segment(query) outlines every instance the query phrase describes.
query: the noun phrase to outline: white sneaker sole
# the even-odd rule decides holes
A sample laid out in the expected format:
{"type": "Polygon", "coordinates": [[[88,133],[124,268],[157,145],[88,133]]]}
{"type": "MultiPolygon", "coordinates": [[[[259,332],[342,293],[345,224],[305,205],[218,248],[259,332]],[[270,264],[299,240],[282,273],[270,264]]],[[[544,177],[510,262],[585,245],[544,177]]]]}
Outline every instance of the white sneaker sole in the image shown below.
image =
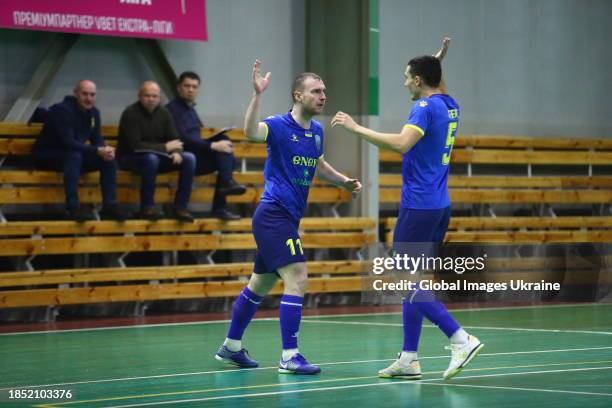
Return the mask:
{"type": "Polygon", "coordinates": [[[241,366],[229,359],[226,359],[216,354],[215,356],[214,356],[217,361],[240,368],[241,366]]]}
{"type": "Polygon", "coordinates": [[[321,372],[313,373],[299,373],[295,371],[290,370],[281,368],[279,367],[278,369],[278,373],[284,374],[303,375],[316,375],[320,373],[321,372]]]}
{"type": "Polygon", "coordinates": [[[381,373],[379,371],[378,376],[380,378],[393,379],[393,378],[405,380],[418,380],[422,378],[422,374],[411,374],[393,375],[381,373]]]}
{"type": "Polygon", "coordinates": [[[447,380],[452,378],[459,374],[462,370],[464,368],[477,356],[484,347],[484,343],[480,343],[475,349],[473,349],[464,362],[458,367],[454,370],[443,376],[443,379],[447,380]]]}

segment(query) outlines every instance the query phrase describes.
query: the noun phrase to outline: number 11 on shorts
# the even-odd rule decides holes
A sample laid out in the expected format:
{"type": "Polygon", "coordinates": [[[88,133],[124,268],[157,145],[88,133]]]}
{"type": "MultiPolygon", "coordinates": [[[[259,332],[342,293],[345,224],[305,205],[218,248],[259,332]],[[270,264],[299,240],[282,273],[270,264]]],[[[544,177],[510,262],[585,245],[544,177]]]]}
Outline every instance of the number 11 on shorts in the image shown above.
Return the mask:
{"type": "Polygon", "coordinates": [[[296,239],[294,245],[294,240],[290,238],[286,241],[286,244],[289,248],[292,256],[296,256],[296,251],[295,246],[296,244],[299,248],[300,254],[302,255],[304,254],[302,246],[301,241],[300,239],[296,239]]]}

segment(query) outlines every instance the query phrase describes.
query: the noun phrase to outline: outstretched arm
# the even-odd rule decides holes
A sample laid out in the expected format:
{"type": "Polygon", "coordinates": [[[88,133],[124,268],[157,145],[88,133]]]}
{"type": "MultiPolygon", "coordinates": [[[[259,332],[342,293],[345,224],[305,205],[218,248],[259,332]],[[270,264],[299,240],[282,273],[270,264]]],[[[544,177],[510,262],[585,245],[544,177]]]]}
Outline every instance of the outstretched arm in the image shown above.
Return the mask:
{"type": "Polygon", "coordinates": [[[245,117],[244,127],[247,138],[255,142],[265,142],[267,135],[267,127],[259,121],[259,109],[261,96],[269,84],[271,73],[269,72],[264,76],[261,75],[261,62],[257,59],[253,65],[252,78],[254,93],[246,112],[245,117]]]}
{"type": "Polygon", "coordinates": [[[320,158],[317,165],[317,176],[323,180],[344,188],[350,192],[354,195],[358,194],[361,190],[362,186],[358,179],[352,179],[334,169],[324,158],[320,158]]]}
{"type": "Polygon", "coordinates": [[[332,127],[338,125],[342,126],[347,130],[357,135],[363,139],[383,149],[388,150],[395,151],[399,153],[404,154],[418,142],[423,135],[420,131],[413,127],[408,125],[404,126],[400,133],[384,133],[378,132],[357,124],[351,116],[343,112],[339,111],[333,118],[331,123],[332,127]]]}
{"type": "MultiPolygon", "coordinates": [[[[448,50],[450,44],[451,38],[449,37],[444,37],[442,41],[442,45],[439,51],[435,54],[434,53],[434,57],[438,59],[439,59],[441,63],[446,54],[448,50]]],[[[444,78],[441,78],[440,86],[439,87],[442,92],[446,94],[448,93],[445,83],[444,78]]]]}
{"type": "Polygon", "coordinates": [[[439,51],[435,54],[433,56],[441,61],[442,61],[446,54],[448,50],[450,44],[451,38],[449,37],[444,37],[442,41],[442,45],[439,51]]]}

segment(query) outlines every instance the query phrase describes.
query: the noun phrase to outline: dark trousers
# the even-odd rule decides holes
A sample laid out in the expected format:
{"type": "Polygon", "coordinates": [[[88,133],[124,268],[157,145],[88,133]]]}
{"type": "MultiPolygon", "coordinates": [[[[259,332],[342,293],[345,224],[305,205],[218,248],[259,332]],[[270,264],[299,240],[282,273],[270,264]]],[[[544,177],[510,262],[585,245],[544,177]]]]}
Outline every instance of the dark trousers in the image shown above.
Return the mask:
{"type": "MultiPolygon", "coordinates": [[[[233,154],[214,151],[212,150],[200,150],[198,151],[193,151],[196,157],[196,175],[204,175],[212,173],[216,171],[218,172],[213,200],[212,210],[214,211],[225,207],[226,203],[226,197],[218,193],[219,186],[224,184],[231,180],[235,165],[235,159],[233,154]]],[[[223,133],[214,137],[207,139],[212,142],[223,140],[230,140],[228,136],[223,133]]]]}
{"type": "Polygon", "coordinates": [[[178,187],[175,198],[174,205],[177,208],[186,208],[190,198],[195,170],[196,162],[195,156],[191,153],[182,151],[181,155],[183,159],[180,165],[175,165],[171,158],[164,154],[148,153],[142,153],[126,154],[119,158],[119,165],[122,169],[137,173],[141,177],[140,200],[140,211],[148,209],[154,206],[155,180],[158,173],[165,173],[179,170],[179,176],[178,187]]]}
{"type": "Polygon", "coordinates": [[[63,171],[63,177],[65,193],[65,205],[67,210],[75,210],[79,208],[78,184],[81,174],[87,172],[99,171],[103,202],[103,206],[111,206],[116,204],[116,176],[117,168],[116,161],[105,161],[96,152],[84,152],[54,149],[55,150],[36,151],[32,153],[34,160],[35,168],[43,170],[63,171]]]}

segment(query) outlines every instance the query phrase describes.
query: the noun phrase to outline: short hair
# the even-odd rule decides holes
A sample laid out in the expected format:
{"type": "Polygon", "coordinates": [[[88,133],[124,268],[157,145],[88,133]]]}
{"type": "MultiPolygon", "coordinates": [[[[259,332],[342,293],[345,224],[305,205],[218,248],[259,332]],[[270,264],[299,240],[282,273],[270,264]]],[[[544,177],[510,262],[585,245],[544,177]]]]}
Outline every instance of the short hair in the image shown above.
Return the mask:
{"type": "Polygon", "coordinates": [[[161,90],[160,86],[159,85],[156,81],[152,80],[146,80],[142,82],[139,89],[139,95],[143,92],[144,88],[145,88],[150,85],[154,86],[161,90]]]}
{"type": "Polygon", "coordinates": [[[307,78],[312,78],[316,80],[322,81],[322,78],[318,75],[314,73],[310,72],[304,72],[295,77],[292,88],[291,93],[292,100],[295,102],[295,98],[294,93],[297,91],[302,91],[304,88],[304,83],[307,78]]]}
{"type": "Polygon", "coordinates": [[[419,76],[428,87],[438,87],[440,84],[442,76],[442,71],[439,59],[433,56],[427,55],[417,57],[413,58],[408,62],[409,72],[412,77],[419,76]]]}
{"type": "Polygon", "coordinates": [[[76,84],[73,90],[74,92],[78,92],[81,88],[82,84],[86,82],[91,82],[95,87],[96,85],[92,80],[86,79],[80,79],[76,84]]]}
{"type": "Polygon", "coordinates": [[[197,80],[200,84],[201,80],[198,74],[192,71],[186,71],[182,73],[181,73],[179,77],[178,76],[177,84],[181,84],[186,78],[197,80]]]}

